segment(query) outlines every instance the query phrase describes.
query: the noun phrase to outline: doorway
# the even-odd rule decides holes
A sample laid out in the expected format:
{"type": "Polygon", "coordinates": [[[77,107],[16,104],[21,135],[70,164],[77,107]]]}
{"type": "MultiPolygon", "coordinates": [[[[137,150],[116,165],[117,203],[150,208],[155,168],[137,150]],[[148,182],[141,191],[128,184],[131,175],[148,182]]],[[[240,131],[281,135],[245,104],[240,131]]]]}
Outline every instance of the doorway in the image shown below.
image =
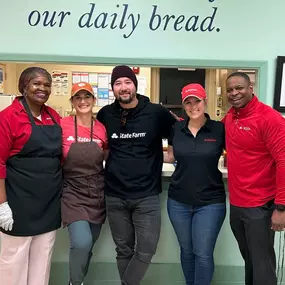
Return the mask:
{"type": "Polygon", "coordinates": [[[181,96],[180,96],[182,88],[187,85],[191,83],[200,83],[205,89],[205,81],[206,71],[205,69],[181,68],[160,68],[160,78],[159,82],[160,86],[159,97],[159,102],[174,113],[179,116],[183,116],[181,101],[181,96]]]}

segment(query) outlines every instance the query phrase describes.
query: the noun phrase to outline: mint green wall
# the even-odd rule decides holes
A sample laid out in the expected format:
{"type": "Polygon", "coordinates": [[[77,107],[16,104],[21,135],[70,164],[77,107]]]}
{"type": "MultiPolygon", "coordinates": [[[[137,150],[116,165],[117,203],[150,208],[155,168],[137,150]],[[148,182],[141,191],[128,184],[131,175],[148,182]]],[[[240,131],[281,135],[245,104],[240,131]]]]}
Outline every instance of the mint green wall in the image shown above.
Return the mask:
{"type": "MultiPolygon", "coordinates": [[[[90,1],[85,0],[77,1],[60,0],[54,1],[6,1],[2,0],[3,4],[0,13],[0,24],[3,30],[0,48],[0,60],[61,61],[103,64],[110,63],[120,63],[165,65],[238,66],[246,67],[251,62],[258,68],[265,62],[269,64],[262,81],[261,95],[264,102],[272,104],[275,67],[275,56],[285,54],[285,49],[283,33],[285,24],[283,13],[285,3],[281,0],[274,1],[274,6],[271,1],[223,0],[158,0],[154,1],[144,0],[137,1],[123,0],[94,1],[95,7],[93,19],[101,13],[105,12],[108,16],[105,29],[87,28],[78,28],[78,21],[81,15],[91,10],[90,1]],[[187,19],[194,15],[199,15],[198,25],[208,16],[213,15],[215,6],[216,11],[212,26],[213,31],[175,31],[173,27],[174,20],[170,20],[169,25],[164,32],[161,28],[155,31],[149,30],[149,23],[152,15],[153,5],[157,5],[157,11],[162,17],[166,14],[173,15],[181,20],[183,16],[187,19]],[[38,10],[41,15],[45,11],[70,12],[63,22],[61,27],[58,27],[59,22],[56,17],[57,24],[53,27],[43,27],[42,22],[37,26],[31,27],[28,23],[28,17],[33,10],[38,10]],[[140,14],[140,20],[131,36],[125,39],[123,35],[131,32],[131,18],[127,19],[132,12],[135,18],[140,14]],[[126,26],[122,30],[118,26],[123,14],[123,4],[128,5],[125,22],[126,26]],[[110,29],[110,17],[112,13],[117,13],[116,29],[110,29]],[[5,29],[9,22],[9,29],[5,29]]],[[[179,24],[176,28],[181,28],[183,24],[179,24]]]]}
{"type": "MultiPolygon", "coordinates": [[[[104,29],[88,28],[79,28],[77,22],[81,15],[90,11],[90,0],[72,1],[68,0],[46,1],[28,0],[7,1],[1,0],[0,23],[2,30],[0,49],[0,61],[10,60],[15,61],[35,61],[101,64],[112,64],[123,63],[135,65],[168,66],[235,67],[259,68],[259,97],[267,104],[272,105],[275,70],[275,60],[278,55],[285,55],[285,43],[284,36],[285,19],[284,15],[285,2],[281,0],[274,1],[220,0],[209,1],[203,0],[159,0],[153,1],[146,0],[130,1],[96,0],[95,16],[105,11],[109,16],[113,13],[118,13],[118,20],[123,16],[122,8],[124,3],[128,5],[126,25],[123,29],[118,28],[120,23],[115,23],[118,27],[112,30],[108,27],[104,29]],[[211,28],[215,27],[212,32],[198,30],[194,32],[176,31],[169,26],[166,30],[150,31],[149,26],[153,5],[157,5],[157,11],[162,15],[168,14],[188,18],[194,15],[199,15],[199,25],[207,16],[214,15],[213,22],[211,28]],[[27,23],[28,16],[32,10],[37,10],[42,14],[45,10],[70,12],[60,28],[57,23],[54,27],[32,26],[27,23]],[[123,34],[129,35],[131,28],[131,20],[130,13],[135,14],[135,20],[140,14],[140,19],[136,28],[130,37],[124,39],[123,34]]],[[[163,222],[161,238],[157,254],[154,259],[155,262],[180,262],[176,240],[165,210],[166,192],[161,195],[163,210],[163,222]]],[[[215,254],[217,265],[242,265],[242,261],[229,227],[228,216],[219,238],[215,254]]],[[[99,242],[96,246],[96,254],[94,260],[101,261],[114,261],[114,246],[106,223],[99,242]]],[[[59,230],[55,251],[53,257],[54,261],[66,261],[68,257],[68,242],[66,230],[59,230]]]]}

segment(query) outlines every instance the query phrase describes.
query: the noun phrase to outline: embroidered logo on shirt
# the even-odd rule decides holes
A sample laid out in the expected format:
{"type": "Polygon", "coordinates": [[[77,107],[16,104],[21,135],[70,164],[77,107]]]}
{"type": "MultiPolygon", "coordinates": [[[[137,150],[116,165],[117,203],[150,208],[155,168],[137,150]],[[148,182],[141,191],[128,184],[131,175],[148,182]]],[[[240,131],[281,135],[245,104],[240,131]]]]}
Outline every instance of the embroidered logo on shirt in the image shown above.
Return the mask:
{"type": "Polygon", "coordinates": [[[134,133],[120,133],[119,137],[116,133],[113,133],[111,137],[111,138],[115,139],[119,138],[123,139],[136,138],[141,138],[146,136],[146,132],[141,133],[137,133],[133,132],[134,133]]]}
{"type": "Polygon", "coordinates": [[[250,127],[246,127],[240,126],[239,129],[247,131],[251,130],[251,128],[250,127]]]}
{"type": "MultiPolygon", "coordinates": [[[[82,137],[78,136],[77,138],[78,142],[90,142],[90,138],[86,137],[82,137]]],[[[93,137],[92,141],[98,143],[102,142],[101,141],[97,139],[94,139],[93,137]]]]}
{"type": "Polygon", "coordinates": [[[75,141],[75,138],[73,136],[69,136],[67,139],[67,141],[75,141]]]}
{"type": "MultiPolygon", "coordinates": [[[[78,142],[90,142],[90,138],[84,137],[82,137],[78,136],[77,138],[78,142]]],[[[69,141],[75,141],[75,138],[73,136],[69,136],[66,140],[69,141]]],[[[93,137],[92,141],[97,143],[101,143],[101,140],[99,139],[94,139],[93,137]]]]}
{"type": "Polygon", "coordinates": [[[120,138],[126,139],[129,138],[139,138],[144,137],[146,136],[146,132],[142,133],[138,133],[132,132],[134,133],[120,133],[120,138]]]}
{"type": "Polygon", "coordinates": [[[215,142],[218,141],[214,138],[205,138],[204,141],[207,142],[215,142]]]}

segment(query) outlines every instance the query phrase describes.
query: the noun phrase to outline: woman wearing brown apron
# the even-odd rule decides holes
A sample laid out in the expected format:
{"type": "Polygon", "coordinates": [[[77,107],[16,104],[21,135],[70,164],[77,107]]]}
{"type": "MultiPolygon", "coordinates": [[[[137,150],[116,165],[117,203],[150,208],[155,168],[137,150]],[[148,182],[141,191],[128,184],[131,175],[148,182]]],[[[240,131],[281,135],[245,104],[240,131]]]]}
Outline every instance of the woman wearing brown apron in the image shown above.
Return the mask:
{"type": "Polygon", "coordinates": [[[64,227],[68,227],[70,242],[69,271],[70,285],[79,285],[83,284],[89,265],[92,254],[92,249],[100,233],[101,227],[105,220],[106,214],[104,196],[104,178],[103,161],[107,152],[107,143],[105,127],[98,121],[93,119],[92,113],[92,109],[96,101],[93,90],[90,84],[84,82],[80,82],[73,85],[70,100],[76,112],[76,116],[69,116],[61,120],[63,136],[63,153],[64,159],[63,166],[64,182],[62,200],[62,222],[64,227]]]}

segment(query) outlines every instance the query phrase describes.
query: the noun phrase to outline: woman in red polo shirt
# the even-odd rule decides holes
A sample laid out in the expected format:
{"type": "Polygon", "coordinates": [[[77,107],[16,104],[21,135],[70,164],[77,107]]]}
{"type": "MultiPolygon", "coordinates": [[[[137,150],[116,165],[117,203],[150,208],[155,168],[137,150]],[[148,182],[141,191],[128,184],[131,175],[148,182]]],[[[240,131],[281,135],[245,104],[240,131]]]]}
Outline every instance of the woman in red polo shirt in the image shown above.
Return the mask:
{"type": "Polygon", "coordinates": [[[61,168],[62,146],[62,140],[60,122],[60,117],[56,111],[45,105],[50,95],[52,79],[49,73],[44,69],[37,67],[30,67],[23,71],[19,79],[19,90],[22,95],[16,98],[11,105],[0,113],[0,227],[1,233],[0,276],[0,284],[11,285],[48,285],[51,259],[57,229],[61,226],[60,207],[60,199],[62,191],[62,172],[61,168]]]}
{"type": "Polygon", "coordinates": [[[105,220],[106,214],[104,198],[104,180],[103,161],[107,153],[107,139],[105,127],[98,121],[93,118],[92,109],[96,101],[93,90],[90,84],[85,82],[80,82],[73,85],[70,100],[72,105],[76,112],[76,116],[69,116],[61,120],[61,124],[63,132],[63,151],[64,161],[63,165],[64,183],[62,201],[62,217],[63,225],[68,227],[70,242],[70,253],[69,257],[70,277],[70,284],[75,285],[82,285],[87,272],[92,254],[92,249],[101,232],[101,227],[105,220]]]}

